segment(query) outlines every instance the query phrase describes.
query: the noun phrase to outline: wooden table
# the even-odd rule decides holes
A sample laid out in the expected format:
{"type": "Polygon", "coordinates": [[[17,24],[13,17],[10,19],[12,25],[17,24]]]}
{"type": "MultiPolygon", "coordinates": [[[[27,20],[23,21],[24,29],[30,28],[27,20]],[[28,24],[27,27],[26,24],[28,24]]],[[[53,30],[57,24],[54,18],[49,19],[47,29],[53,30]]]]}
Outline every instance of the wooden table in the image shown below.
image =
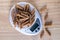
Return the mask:
{"type": "MultiPolygon", "coordinates": [[[[60,40],[60,0],[18,0],[20,1],[14,0],[0,0],[0,40],[54,40],[60,40]],[[10,9],[12,6],[13,5],[18,2],[19,2],[23,1],[28,2],[32,4],[33,4],[39,11],[41,7],[45,4],[46,4],[49,10],[48,13],[49,11],[48,15],[49,13],[49,18],[53,20],[53,25],[51,26],[49,26],[49,30],[50,30],[52,35],[51,36],[51,37],[48,36],[46,32],[43,38],[43,39],[40,38],[39,35],[39,34],[35,36],[28,36],[24,35],[17,31],[13,28],[11,26],[9,22],[9,13],[10,9]]],[[[42,14],[42,16],[43,16],[43,15],[42,14]]]]}

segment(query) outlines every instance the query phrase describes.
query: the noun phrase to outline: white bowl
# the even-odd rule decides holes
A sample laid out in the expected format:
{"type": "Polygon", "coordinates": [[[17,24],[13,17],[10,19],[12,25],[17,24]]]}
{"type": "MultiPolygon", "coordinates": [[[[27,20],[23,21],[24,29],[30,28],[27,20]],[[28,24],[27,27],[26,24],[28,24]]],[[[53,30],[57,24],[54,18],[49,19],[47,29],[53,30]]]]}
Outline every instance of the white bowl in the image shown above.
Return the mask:
{"type": "Polygon", "coordinates": [[[40,24],[40,30],[38,32],[30,33],[32,32],[28,29],[31,27],[25,28],[21,28],[23,29],[18,28],[18,26],[14,27],[14,24],[13,23],[11,14],[13,14],[11,12],[13,11],[11,10],[15,8],[15,6],[14,4],[10,11],[9,18],[10,23],[13,28],[15,28],[15,29],[23,34],[28,35],[36,35],[41,32],[42,28],[42,21],[40,13],[39,13],[35,7],[31,4],[26,2],[18,2],[20,3],[16,3],[19,4],[21,6],[23,6],[27,4],[31,5],[30,6],[30,10],[34,9],[35,8],[35,20],[31,26],[34,24],[37,18],[38,18],[40,22],[39,26],[40,24]]]}

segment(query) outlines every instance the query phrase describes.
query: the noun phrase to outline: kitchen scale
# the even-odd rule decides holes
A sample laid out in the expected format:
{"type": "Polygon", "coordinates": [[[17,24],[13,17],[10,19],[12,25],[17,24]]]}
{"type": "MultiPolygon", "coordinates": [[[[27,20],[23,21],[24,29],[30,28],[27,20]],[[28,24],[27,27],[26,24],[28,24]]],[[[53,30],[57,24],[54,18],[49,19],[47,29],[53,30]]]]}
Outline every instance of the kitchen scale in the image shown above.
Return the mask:
{"type": "Polygon", "coordinates": [[[9,18],[9,20],[13,28],[15,28],[15,29],[23,34],[28,35],[36,35],[41,32],[42,28],[42,21],[40,13],[39,13],[35,7],[29,3],[25,2],[18,2],[20,3],[16,3],[22,6],[26,5],[24,4],[29,4],[30,6],[30,10],[34,9],[35,8],[35,20],[31,26],[29,27],[21,28],[23,29],[18,28],[18,26],[14,27],[13,21],[12,20],[11,13],[12,9],[16,6],[15,5],[11,8],[9,18]]]}

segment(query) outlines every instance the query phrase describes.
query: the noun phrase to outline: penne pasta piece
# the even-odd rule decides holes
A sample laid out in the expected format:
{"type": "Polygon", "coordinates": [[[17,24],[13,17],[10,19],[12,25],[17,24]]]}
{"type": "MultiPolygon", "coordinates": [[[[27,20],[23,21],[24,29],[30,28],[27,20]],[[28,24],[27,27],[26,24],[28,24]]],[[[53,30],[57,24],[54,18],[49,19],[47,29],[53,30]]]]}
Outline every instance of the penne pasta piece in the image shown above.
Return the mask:
{"type": "Polygon", "coordinates": [[[30,20],[28,19],[21,22],[24,23],[30,20]]]}
{"type": "Polygon", "coordinates": [[[22,6],[18,5],[15,6],[15,7],[20,10],[24,10],[24,8],[22,6]]]}
{"type": "Polygon", "coordinates": [[[29,19],[27,18],[23,18],[25,19],[20,19],[19,21],[23,22],[29,19]]]}
{"type": "Polygon", "coordinates": [[[32,15],[35,13],[35,9],[34,8],[31,12],[31,16],[32,15]]]}
{"type": "Polygon", "coordinates": [[[44,34],[44,30],[42,30],[40,36],[40,38],[42,38],[44,34]]]}
{"type": "Polygon", "coordinates": [[[51,21],[47,20],[49,21],[46,20],[44,26],[48,26],[52,25],[52,21],[50,20],[51,21]]]}
{"type": "Polygon", "coordinates": [[[30,17],[29,16],[24,14],[25,13],[22,13],[20,14],[26,18],[30,17]]]}
{"type": "Polygon", "coordinates": [[[47,5],[44,5],[40,10],[40,12],[42,12],[46,10],[47,9],[47,5]]]}
{"type": "Polygon", "coordinates": [[[33,23],[35,19],[33,18],[34,19],[30,20],[30,24],[32,24],[33,23]]]}
{"type": "Polygon", "coordinates": [[[51,34],[49,30],[47,29],[49,28],[45,28],[45,29],[49,36],[51,36],[51,34]]]}
{"type": "Polygon", "coordinates": [[[45,21],[48,17],[48,13],[47,11],[44,17],[44,19],[45,21]]]}
{"type": "Polygon", "coordinates": [[[27,21],[22,24],[24,27],[24,25],[28,25],[29,23],[29,21],[27,21]]]}
{"type": "Polygon", "coordinates": [[[26,4],[24,8],[25,11],[28,11],[30,7],[29,4],[26,4]]]}

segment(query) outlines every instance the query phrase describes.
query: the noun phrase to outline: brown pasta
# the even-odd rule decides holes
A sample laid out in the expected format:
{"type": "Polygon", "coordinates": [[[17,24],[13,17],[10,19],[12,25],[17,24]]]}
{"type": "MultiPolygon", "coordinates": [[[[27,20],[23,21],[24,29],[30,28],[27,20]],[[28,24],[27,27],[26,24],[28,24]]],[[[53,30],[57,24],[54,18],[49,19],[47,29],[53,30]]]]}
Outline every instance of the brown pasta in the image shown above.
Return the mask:
{"type": "Polygon", "coordinates": [[[47,21],[46,19],[44,26],[48,26],[52,25],[52,21],[47,20],[49,21],[47,21]]]}
{"type": "Polygon", "coordinates": [[[30,4],[26,4],[24,10],[27,11],[28,11],[30,6],[28,5],[30,4]]]}
{"type": "Polygon", "coordinates": [[[22,7],[23,6],[17,5],[15,6],[15,9],[14,9],[15,10],[14,13],[11,14],[14,14],[12,16],[13,17],[13,22],[15,26],[18,25],[18,27],[23,28],[23,26],[27,25],[27,26],[30,26],[34,21],[35,20],[35,16],[34,13],[35,13],[35,9],[33,9],[32,11],[30,11],[30,6],[28,4],[25,5],[25,7],[22,7]],[[16,13],[16,14],[15,14],[16,13]],[[13,16],[14,15],[14,16],[13,16]]]}
{"type": "Polygon", "coordinates": [[[15,9],[23,10],[25,9],[21,6],[19,5],[14,6],[17,8],[15,9]]]}
{"type": "Polygon", "coordinates": [[[44,30],[42,30],[40,36],[40,38],[42,38],[44,34],[44,30]]]}
{"type": "Polygon", "coordinates": [[[47,9],[47,5],[44,5],[40,10],[40,12],[42,12],[47,9]]]}
{"type": "Polygon", "coordinates": [[[49,28],[45,28],[45,29],[49,36],[51,36],[51,34],[49,30],[47,29],[49,28]]]}
{"type": "Polygon", "coordinates": [[[48,13],[47,11],[44,17],[44,19],[45,21],[48,17],[48,13]]]}
{"type": "Polygon", "coordinates": [[[35,13],[35,9],[34,8],[31,12],[31,16],[32,15],[35,13]]]}

